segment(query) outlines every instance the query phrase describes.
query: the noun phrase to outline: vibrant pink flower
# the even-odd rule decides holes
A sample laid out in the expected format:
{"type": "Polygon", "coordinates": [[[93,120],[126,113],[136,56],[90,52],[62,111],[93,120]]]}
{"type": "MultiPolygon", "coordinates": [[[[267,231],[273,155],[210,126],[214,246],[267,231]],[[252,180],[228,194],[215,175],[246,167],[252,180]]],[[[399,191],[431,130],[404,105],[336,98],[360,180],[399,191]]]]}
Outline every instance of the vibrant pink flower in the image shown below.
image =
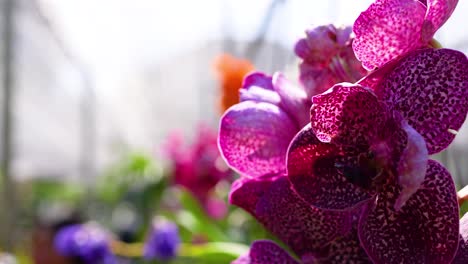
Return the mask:
{"type": "Polygon", "coordinates": [[[366,11],[362,12],[355,22],[353,29],[356,37],[353,43],[354,50],[357,57],[362,62],[364,67],[369,70],[382,66],[389,61],[415,49],[431,46],[431,40],[435,33],[448,19],[456,7],[458,0],[429,0],[425,1],[405,0],[376,0],[366,11]]]}
{"type": "Polygon", "coordinates": [[[229,166],[243,175],[250,177],[259,177],[267,175],[276,175],[285,173],[286,169],[285,160],[287,148],[292,138],[308,121],[308,113],[311,103],[307,98],[305,92],[291,84],[282,74],[276,73],[271,77],[259,72],[248,75],[245,79],[240,94],[241,102],[228,109],[221,119],[219,138],[219,144],[221,152],[229,166]]]}
{"type": "Polygon", "coordinates": [[[362,67],[360,62],[356,58],[352,46],[353,39],[351,35],[352,31],[352,27],[337,28],[331,25],[317,27],[306,31],[306,37],[298,41],[295,46],[295,52],[302,60],[300,67],[300,79],[306,90],[308,97],[324,92],[336,83],[345,82],[355,82],[360,79],[366,74],[366,70],[362,67]]]}
{"type": "Polygon", "coordinates": [[[429,154],[436,153],[447,147],[453,139],[453,131],[458,130],[465,119],[468,111],[468,61],[465,55],[457,51],[442,49],[425,49],[411,52],[370,75],[358,84],[338,84],[323,94],[314,97],[311,112],[311,124],[303,129],[291,143],[288,156],[288,175],[294,189],[300,197],[313,206],[330,210],[348,210],[365,209],[359,218],[358,233],[361,244],[372,261],[379,263],[396,263],[406,260],[418,261],[422,259],[431,260],[437,263],[450,263],[458,247],[458,205],[453,181],[447,170],[443,166],[427,158],[429,154]]]}
{"type": "Polygon", "coordinates": [[[176,184],[182,186],[189,190],[202,204],[211,216],[218,218],[226,213],[226,209],[218,203],[212,192],[214,187],[222,180],[228,180],[232,177],[232,173],[221,158],[217,145],[217,133],[205,125],[200,125],[196,134],[194,143],[188,146],[184,145],[183,139],[180,133],[176,132],[170,135],[167,143],[165,147],[165,153],[172,163],[173,175],[172,181],[176,184]]]}

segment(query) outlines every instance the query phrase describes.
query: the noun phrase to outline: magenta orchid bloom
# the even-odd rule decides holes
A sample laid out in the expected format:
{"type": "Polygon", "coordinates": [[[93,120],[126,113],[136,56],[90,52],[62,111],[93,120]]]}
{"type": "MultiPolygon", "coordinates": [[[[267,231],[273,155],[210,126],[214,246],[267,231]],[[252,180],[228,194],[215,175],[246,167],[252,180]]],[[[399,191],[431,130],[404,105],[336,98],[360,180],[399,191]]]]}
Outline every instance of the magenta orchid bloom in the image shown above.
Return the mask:
{"type": "MultiPolygon", "coordinates": [[[[468,61],[465,55],[457,51],[442,49],[426,49],[412,52],[355,84],[338,84],[324,93],[314,97],[311,112],[311,122],[296,135],[289,147],[287,163],[287,177],[265,173],[265,168],[251,163],[249,169],[255,172],[257,168],[270,177],[242,178],[233,185],[230,199],[232,203],[243,208],[252,214],[269,230],[284,242],[306,263],[333,263],[332,258],[364,262],[391,263],[409,260],[413,263],[423,262],[450,263],[458,249],[458,207],[454,184],[448,171],[440,164],[428,158],[429,154],[436,153],[448,146],[453,139],[453,131],[458,130],[466,117],[468,109],[468,61]]],[[[250,141],[255,142],[256,134],[251,134],[250,141]]]]}
{"type": "Polygon", "coordinates": [[[241,102],[228,109],[221,119],[219,138],[220,150],[226,161],[233,169],[248,177],[259,177],[267,175],[277,175],[286,173],[286,166],[285,162],[287,149],[292,138],[302,127],[308,123],[308,113],[311,103],[302,89],[296,87],[291,83],[279,72],[270,77],[262,73],[257,72],[249,75],[244,79],[243,87],[240,91],[241,102]]]}
{"type": "Polygon", "coordinates": [[[407,0],[376,0],[368,9],[361,14],[355,22],[353,29],[355,33],[356,37],[353,43],[353,47],[356,55],[366,69],[371,70],[377,67],[381,67],[386,63],[410,51],[417,49],[431,46],[431,40],[436,32],[448,19],[456,7],[458,0],[429,0],[425,1],[407,0]]]}
{"type": "Polygon", "coordinates": [[[425,49],[411,52],[356,84],[338,84],[323,94],[314,97],[311,112],[311,124],[303,129],[291,143],[288,156],[288,176],[296,193],[312,206],[334,211],[365,209],[359,217],[358,232],[361,245],[374,263],[399,263],[403,261],[417,262],[450,263],[457,251],[458,241],[458,206],[453,181],[448,171],[440,164],[428,158],[428,154],[436,153],[447,147],[454,138],[453,131],[458,130],[465,119],[468,111],[468,61],[465,55],[457,51],[442,49],[425,49]]]}
{"type": "Polygon", "coordinates": [[[222,218],[227,211],[226,203],[214,197],[212,193],[215,186],[222,180],[230,180],[233,175],[222,159],[217,146],[217,132],[203,124],[199,126],[194,143],[189,146],[185,145],[181,134],[176,132],[172,133],[169,137],[165,149],[166,156],[172,164],[173,183],[184,187],[192,193],[199,201],[203,206],[208,214],[214,218],[222,218]]]}
{"type": "Polygon", "coordinates": [[[353,40],[351,27],[337,28],[333,25],[326,25],[317,27],[311,30],[306,30],[306,37],[298,41],[295,46],[295,52],[302,60],[300,67],[300,79],[306,91],[309,98],[325,91],[335,84],[342,82],[355,82],[366,75],[366,71],[355,57],[352,47],[353,40]]]}
{"type": "MultiPolygon", "coordinates": [[[[272,77],[259,73],[254,73],[246,77],[241,94],[242,102],[230,108],[221,119],[221,127],[219,137],[219,143],[221,151],[228,164],[241,173],[242,177],[233,184],[230,196],[230,202],[246,210],[259,220],[266,228],[281,239],[299,256],[308,255],[312,252],[322,252],[324,245],[330,244],[330,240],[336,239],[348,233],[352,227],[352,213],[323,211],[307,204],[292,190],[290,182],[285,175],[286,171],[286,154],[288,146],[294,136],[309,120],[308,114],[311,103],[307,98],[304,91],[291,85],[279,72],[272,77]]],[[[261,246],[260,251],[264,252],[261,246]]]]}

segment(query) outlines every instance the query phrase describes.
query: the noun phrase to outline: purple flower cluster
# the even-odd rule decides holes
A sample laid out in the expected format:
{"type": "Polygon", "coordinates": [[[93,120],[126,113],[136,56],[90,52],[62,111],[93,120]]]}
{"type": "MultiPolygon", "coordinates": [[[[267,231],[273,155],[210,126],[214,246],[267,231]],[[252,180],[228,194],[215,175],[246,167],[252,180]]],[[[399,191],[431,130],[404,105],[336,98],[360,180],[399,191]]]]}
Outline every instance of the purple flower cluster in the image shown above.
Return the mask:
{"type": "Polygon", "coordinates": [[[165,221],[155,221],[152,226],[150,233],[145,243],[144,250],[144,255],[145,259],[168,260],[176,256],[178,248],[180,244],[180,239],[177,226],[174,223],[165,221]]]}
{"type": "Polygon", "coordinates": [[[109,234],[97,226],[92,224],[75,224],[73,225],[66,226],[59,230],[55,236],[54,243],[55,249],[64,256],[68,257],[77,258],[87,264],[101,264],[103,263],[108,264],[115,263],[115,260],[109,246],[109,234]]]}
{"type": "MultiPolygon", "coordinates": [[[[447,148],[465,120],[468,110],[468,58],[462,53],[454,50],[433,48],[432,38],[435,32],[450,16],[458,1],[454,0],[377,0],[356,19],[353,29],[356,36],[353,40],[350,30],[325,26],[307,32],[307,37],[296,44],[296,54],[303,59],[300,69],[303,87],[295,87],[277,72],[272,78],[258,72],[246,77],[241,93],[241,102],[227,110],[221,120],[218,146],[228,164],[243,176],[232,185],[230,202],[246,210],[289,247],[303,263],[462,263],[468,258],[466,241],[468,237],[463,218],[460,226],[456,192],[450,173],[440,164],[428,157],[447,148]],[[357,61],[372,72],[366,73],[357,61]]],[[[253,244],[249,253],[239,258],[235,263],[299,263],[271,241],[258,241],[253,244]]]]}

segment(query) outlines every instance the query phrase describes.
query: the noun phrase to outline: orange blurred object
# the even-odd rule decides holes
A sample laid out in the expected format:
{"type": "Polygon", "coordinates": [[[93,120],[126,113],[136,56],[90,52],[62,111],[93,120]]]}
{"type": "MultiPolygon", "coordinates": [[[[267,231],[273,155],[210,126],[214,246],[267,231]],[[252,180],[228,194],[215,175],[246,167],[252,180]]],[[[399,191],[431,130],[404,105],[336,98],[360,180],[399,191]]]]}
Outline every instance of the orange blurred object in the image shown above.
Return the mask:
{"type": "Polygon", "coordinates": [[[220,54],[215,60],[214,64],[218,77],[219,81],[221,85],[220,106],[220,110],[222,114],[226,110],[231,106],[239,102],[239,89],[241,88],[243,79],[245,75],[254,70],[254,66],[249,60],[245,59],[237,58],[229,54],[220,54]]]}

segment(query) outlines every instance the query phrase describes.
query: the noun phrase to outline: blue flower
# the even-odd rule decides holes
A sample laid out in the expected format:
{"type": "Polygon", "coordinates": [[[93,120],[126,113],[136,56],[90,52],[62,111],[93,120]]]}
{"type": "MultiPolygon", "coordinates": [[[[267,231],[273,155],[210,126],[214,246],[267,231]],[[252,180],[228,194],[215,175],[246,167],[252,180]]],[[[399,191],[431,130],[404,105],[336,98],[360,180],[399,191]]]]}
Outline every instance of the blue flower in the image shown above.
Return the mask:
{"type": "Polygon", "coordinates": [[[67,226],[59,230],[55,236],[54,245],[57,251],[61,254],[68,257],[75,257],[80,258],[83,262],[87,264],[108,263],[112,263],[111,259],[113,258],[109,245],[109,238],[107,233],[96,225],[90,224],[76,224],[67,226]]]}
{"type": "Polygon", "coordinates": [[[180,244],[180,239],[177,226],[173,223],[167,221],[159,220],[153,222],[152,228],[148,237],[145,244],[144,251],[144,255],[145,259],[150,259],[167,260],[176,256],[178,248],[180,244]]]}

